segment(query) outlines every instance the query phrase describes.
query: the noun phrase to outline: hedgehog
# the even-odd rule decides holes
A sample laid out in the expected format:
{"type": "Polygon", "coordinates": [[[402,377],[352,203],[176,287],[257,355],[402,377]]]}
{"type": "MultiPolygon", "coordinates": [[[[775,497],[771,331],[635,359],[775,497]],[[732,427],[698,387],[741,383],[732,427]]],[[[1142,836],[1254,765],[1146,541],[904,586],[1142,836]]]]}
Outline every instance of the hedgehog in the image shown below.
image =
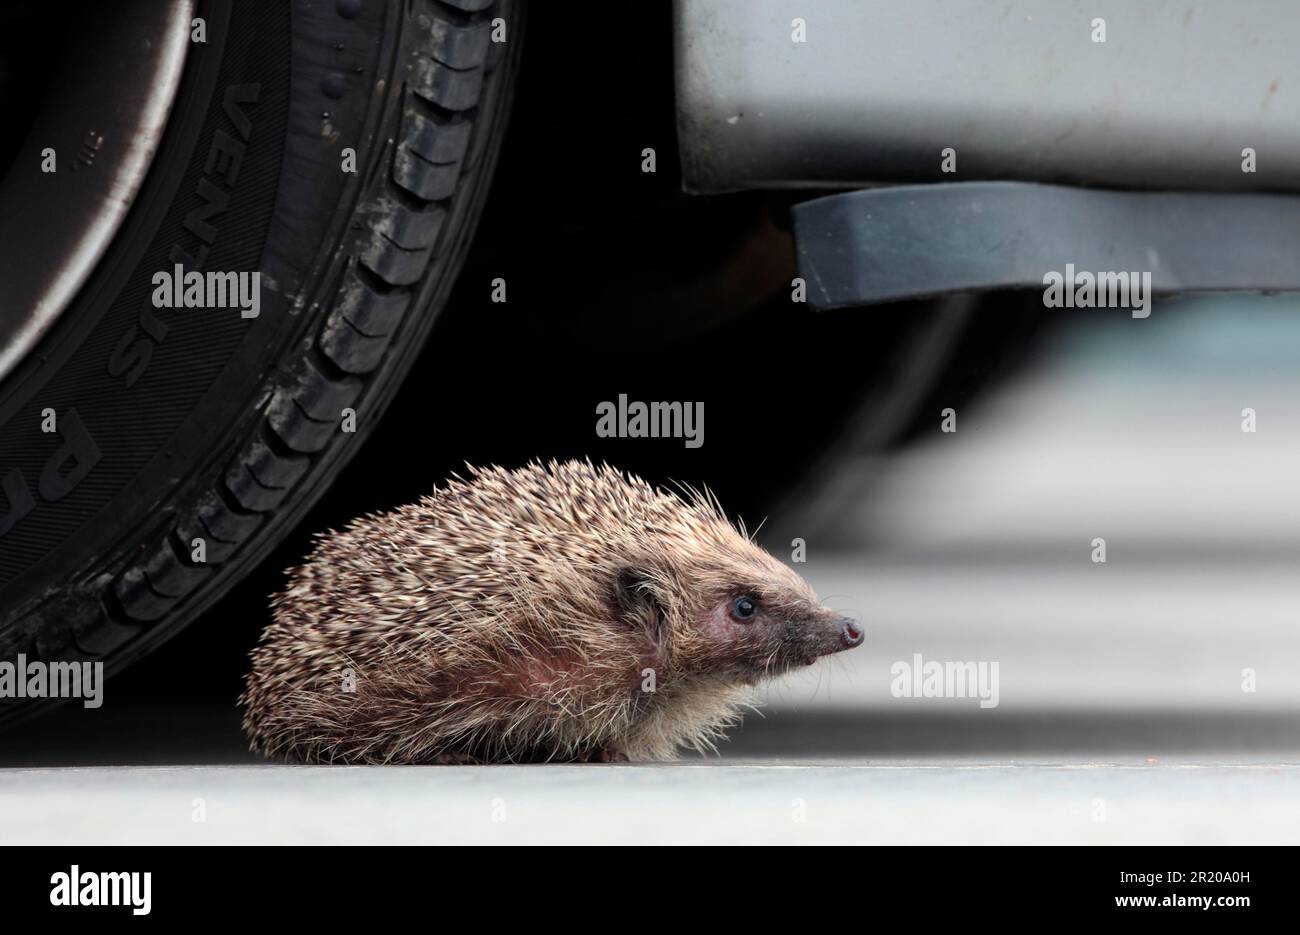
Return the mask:
{"type": "Polygon", "coordinates": [[[682,750],[712,751],[752,701],[756,684],[863,642],[859,624],[824,607],[800,576],[755,544],[742,525],[732,525],[708,489],[666,490],[602,464],[551,461],[515,469],[475,468],[413,504],[356,519],[341,532],[326,531],[272,602],[272,618],[253,652],[243,695],[244,727],[254,753],[297,762],[383,764],[673,760],[682,750]]]}

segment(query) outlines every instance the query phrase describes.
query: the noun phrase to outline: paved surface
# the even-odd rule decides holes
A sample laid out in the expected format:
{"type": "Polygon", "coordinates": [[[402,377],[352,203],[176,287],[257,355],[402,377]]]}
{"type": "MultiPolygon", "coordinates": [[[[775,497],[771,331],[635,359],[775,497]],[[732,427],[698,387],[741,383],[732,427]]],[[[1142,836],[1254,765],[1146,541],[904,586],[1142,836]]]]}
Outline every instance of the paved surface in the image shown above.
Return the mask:
{"type": "Polygon", "coordinates": [[[218,842],[801,842],[822,841],[924,843],[987,842],[1282,842],[1300,839],[1300,768],[1258,766],[1150,767],[933,765],[929,766],[745,764],[730,765],[387,768],[100,768],[0,773],[0,822],[7,842],[213,843],[218,842]]]}

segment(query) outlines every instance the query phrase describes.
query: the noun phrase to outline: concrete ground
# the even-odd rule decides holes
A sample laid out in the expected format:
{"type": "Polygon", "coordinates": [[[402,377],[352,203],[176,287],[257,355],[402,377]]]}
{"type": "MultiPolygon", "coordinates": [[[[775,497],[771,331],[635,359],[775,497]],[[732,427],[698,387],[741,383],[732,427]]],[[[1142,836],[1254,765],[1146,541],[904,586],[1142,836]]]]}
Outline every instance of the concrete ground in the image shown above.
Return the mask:
{"type": "Polygon", "coordinates": [[[785,559],[796,536],[807,543],[807,561],[798,567],[830,605],[854,613],[868,625],[867,645],[773,686],[717,755],[664,765],[383,768],[312,768],[265,765],[244,752],[234,708],[69,708],[5,735],[0,755],[0,840],[7,842],[865,842],[1294,843],[1300,840],[1300,399],[1300,311],[1295,299],[1213,300],[1158,306],[1147,322],[1104,312],[1063,332],[1035,365],[958,418],[958,433],[927,438],[894,458],[852,457],[808,494],[808,510],[770,520],[764,542],[785,559]],[[981,707],[977,697],[901,698],[897,665],[923,661],[997,663],[997,705],[981,707]],[[1243,407],[1256,411],[1257,432],[1241,432],[1243,407]],[[1097,537],[1106,539],[1107,561],[1093,562],[1097,537]]]}

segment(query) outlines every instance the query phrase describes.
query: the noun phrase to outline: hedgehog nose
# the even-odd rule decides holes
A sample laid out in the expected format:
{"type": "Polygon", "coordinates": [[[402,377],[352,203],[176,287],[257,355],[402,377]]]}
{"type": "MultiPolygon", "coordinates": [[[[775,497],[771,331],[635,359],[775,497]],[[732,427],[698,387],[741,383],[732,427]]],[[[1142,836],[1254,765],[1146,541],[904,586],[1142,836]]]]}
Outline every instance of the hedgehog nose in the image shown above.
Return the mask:
{"type": "Polygon", "coordinates": [[[845,618],[840,621],[840,641],[844,649],[856,647],[864,641],[864,633],[862,627],[851,619],[845,618]]]}

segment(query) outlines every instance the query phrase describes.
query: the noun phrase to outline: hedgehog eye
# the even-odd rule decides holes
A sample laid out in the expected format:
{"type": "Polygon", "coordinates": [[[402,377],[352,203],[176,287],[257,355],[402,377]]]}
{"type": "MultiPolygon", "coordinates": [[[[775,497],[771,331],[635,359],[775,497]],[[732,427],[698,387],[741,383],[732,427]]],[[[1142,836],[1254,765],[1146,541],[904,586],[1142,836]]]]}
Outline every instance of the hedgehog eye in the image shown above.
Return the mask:
{"type": "Polygon", "coordinates": [[[753,598],[746,596],[742,596],[735,600],[732,607],[732,614],[737,620],[746,621],[752,618],[757,613],[757,606],[756,602],[753,598]]]}

